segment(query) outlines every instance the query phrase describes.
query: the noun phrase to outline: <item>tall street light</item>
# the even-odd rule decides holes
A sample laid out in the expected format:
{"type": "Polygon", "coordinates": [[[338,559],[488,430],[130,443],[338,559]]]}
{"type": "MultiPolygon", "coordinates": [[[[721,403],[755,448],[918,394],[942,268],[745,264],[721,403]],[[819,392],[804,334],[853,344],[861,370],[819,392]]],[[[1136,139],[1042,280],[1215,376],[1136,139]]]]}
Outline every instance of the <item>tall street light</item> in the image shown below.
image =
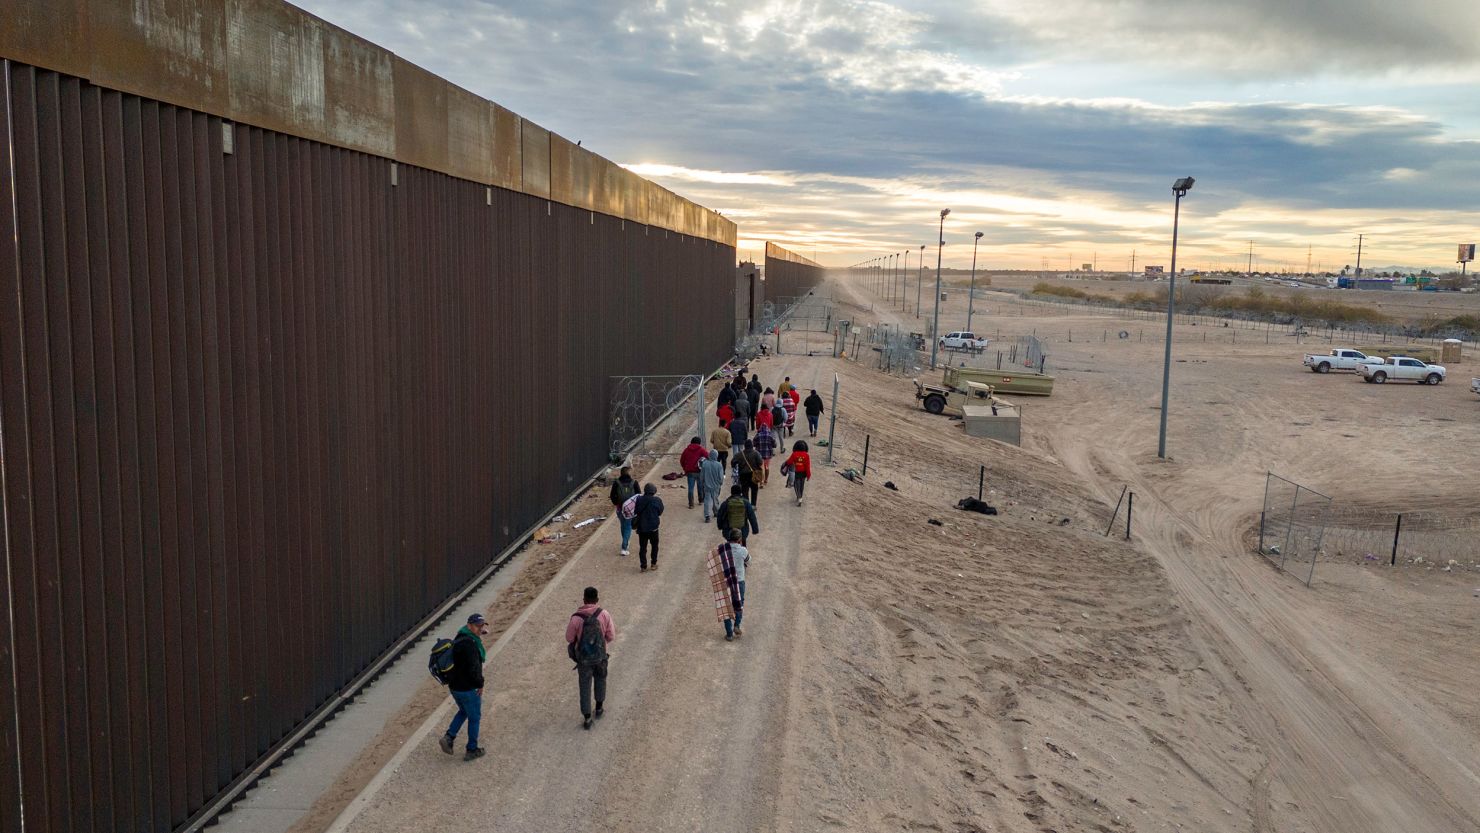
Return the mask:
{"type": "Polygon", "coordinates": [[[1180,201],[1194,185],[1193,177],[1184,177],[1176,181],[1172,187],[1175,196],[1174,211],[1174,227],[1171,260],[1171,274],[1168,292],[1167,325],[1166,333],[1158,451],[1158,458],[1166,459],[1166,441],[1170,369],[1174,314],[1175,288],[1177,272],[1176,260],[1180,207],[1180,201]]]}
{"type": "Polygon", "coordinates": [[[911,251],[907,250],[904,252],[903,267],[901,271],[901,290],[900,295],[901,311],[907,311],[907,283],[908,257],[911,251]]]}
{"type": "Polygon", "coordinates": [[[938,331],[941,290],[941,264],[943,249],[943,223],[946,216],[950,214],[950,208],[940,210],[940,224],[938,232],[938,250],[933,321],[932,328],[931,368],[935,370],[939,340],[938,331]]]}
{"type": "Polygon", "coordinates": [[[919,260],[917,274],[917,292],[916,317],[920,318],[921,301],[920,303],[923,278],[923,258],[926,245],[922,244],[919,248],[919,260]]]}
{"type": "Polygon", "coordinates": [[[968,303],[968,330],[974,334],[972,327],[972,317],[974,301],[974,282],[977,254],[977,247],[981,238],[984,236],[982,231],[977,231],[974,237],[970,289],[970,293],[968,303]]]}

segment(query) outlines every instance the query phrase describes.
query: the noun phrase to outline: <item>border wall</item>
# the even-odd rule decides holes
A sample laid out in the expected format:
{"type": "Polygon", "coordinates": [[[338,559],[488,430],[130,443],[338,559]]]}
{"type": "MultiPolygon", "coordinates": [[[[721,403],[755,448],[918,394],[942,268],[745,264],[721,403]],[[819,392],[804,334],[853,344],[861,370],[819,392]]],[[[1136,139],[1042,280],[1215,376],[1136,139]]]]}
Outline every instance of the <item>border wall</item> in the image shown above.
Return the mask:
{"type": "MultiPolygon", "coordinates": [[[[814,261],[767,241],[765,253],[765,299],[779,303],[795,303],[824,281],[825,268],[814,261]]],[[[779,317],[786,312],[782,309],[775,309],[775,315],[779,317]]]]}
{"type": "MultiPolygon", "coordinates": [[[[294,129],[300,122],[181,103],[202,75],[216,92],[242,89],[240,63],[210,67],[168,54],[157,31],[126,49],[104,37],[162,23],[179,4],[138,0],[155,22],[111,6],[23,1],[0,33],[0,479],[5,566],[0,592],[0,830],[63,833],[176,830],[277,745],[606,463],[608,379],[616,375],[706,373],[729,356],[733,328],[734,224],[652,185],[585,191],[570,185],[578,168],[556,152],[531,168],[533,143],[522,141],[519,182],[472,175],[447,161],[484,134],[410,116],[386,146],[383,125],[369,120],[361,144],[294,129]],[[610,193],[643,194],[611,211],[610,193]],[[66,28],[92,14],[86,33],[66,28]],[[114,87],[86,76],[128,78],[114,87]],[[536,188],[542,164],[552,184],[536,188]]],[[[257,1],[201,4],[188,57],[210,52],[210,21],[232,19],[233,37],[265,37],[261,24],[303,14],[288,5],[257,1]]],[[[318,21],[320,35],[352,44],[361,65],[400,62],[318,21]]],[[[390,97],[397,119],[407,104],[395,90],[358,86],[356,95],[390,97]]],[[[332,85],[322,85],[324,114],[345,110],[332,85]]],[[[490,159],[508,149],[493,130],[490,159]]]]}

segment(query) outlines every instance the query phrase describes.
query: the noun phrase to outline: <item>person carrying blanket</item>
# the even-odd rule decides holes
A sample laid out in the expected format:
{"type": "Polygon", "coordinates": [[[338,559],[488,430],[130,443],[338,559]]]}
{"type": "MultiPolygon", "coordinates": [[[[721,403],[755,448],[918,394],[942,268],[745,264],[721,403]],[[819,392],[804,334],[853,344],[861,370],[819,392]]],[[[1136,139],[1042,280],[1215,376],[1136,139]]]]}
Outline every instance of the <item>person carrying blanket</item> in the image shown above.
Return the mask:
{"type": "Polygon", "coordinates": [[[726,630],[726,642],[743,635],[741,628],[745,598],[745,570],[749,560],[748,550],[740,543],[740,530],[731,529],[726,532],[726,541],[710,552],[708,559],[708,569],[714,598],[716,614],[726,630]]]}

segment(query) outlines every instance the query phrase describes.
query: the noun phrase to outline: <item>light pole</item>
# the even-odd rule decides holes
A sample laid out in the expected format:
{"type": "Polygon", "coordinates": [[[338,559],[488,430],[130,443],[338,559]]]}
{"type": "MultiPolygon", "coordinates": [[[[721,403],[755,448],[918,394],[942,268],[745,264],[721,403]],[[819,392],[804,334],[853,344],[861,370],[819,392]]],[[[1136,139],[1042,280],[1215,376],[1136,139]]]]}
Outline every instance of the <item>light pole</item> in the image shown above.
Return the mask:
{"type": "Polygon", "coordinates": [[[935,370],[939,341],[938,330],[941,287],[941,265],[943,250],[943,223],[946,216],[950,213],[950,209],[941,209],[938,233],[938,246],[937,269],[935,288],[934,309],[932,329],[931,368],[935,370]]]}
{"type": "Polygon", "coordinates": [[[1158,448],[1158,458],[1166,459],[1166,440],[1169,387],[1169,379],[1173,330],[1176,272],[1176,254],[1181,200],[1193,186],[1194,180],[1191,176],[1176,180],[1172,187],[1175,196],[1174,213],[1174,228],[1171,259],[1171,273],[1168,292],[1167,326],[1164,356],[1164,366],[1158,448]]]}
{"type": "Polygon", "coordinates": [[[981,238],[983,237],[983,232],[976,231],[973,247],[973,255],[971,275],[970,292],[968,303],[968,330],[974,334],[972,327],[972,317],[974,301],[974,282],[977,254],[977,247],[981,238]]]}
{"type": "Polygon", "coordinates": [[[923,281],[923,257],[926,246],[923,243],[919,248],[919,259],[917,279],[917,293],[916,318],[920,317],[922,285],[923,281]]]}
{"type": "Polygon", "coordinates": [[[907,290],[907,279],[908,261],[909,249],[904,252],[903,266],[901,273],[901,282],[900,293],[901,311],[907,311],[907,302],[906,298],[907,290]]]}

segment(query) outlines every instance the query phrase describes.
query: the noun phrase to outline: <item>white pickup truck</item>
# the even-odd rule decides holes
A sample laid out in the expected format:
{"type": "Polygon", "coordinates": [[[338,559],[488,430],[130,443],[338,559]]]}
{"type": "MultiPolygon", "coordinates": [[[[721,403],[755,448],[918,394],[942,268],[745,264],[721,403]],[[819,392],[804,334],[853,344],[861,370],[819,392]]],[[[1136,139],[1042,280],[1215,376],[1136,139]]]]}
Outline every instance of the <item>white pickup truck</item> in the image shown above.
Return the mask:
{"type": "Polygon", "coordinates": [[[1418,359],[1400,356],[1390,356],[1382,365],[1363,365],[1358,368],[1358,372],[1366,382],[1382,384],[1390,380],[1412,381],[1418,383],[1436,385],[1443,381],[1448,370],[1443,366],[1426,363],[1418,359]]]}
{"type": "Polygon", "coordinates": [[[1327,373],[1333,370],[1346,370],[1357,371],[1362,364],[1383,364],[1382,357],[1369,356],[1359,351],[1348,348],[1333,348],[1326,354],[1308,354],[1304,356],[1303,364],[1314,372],[1319,373],[1327,373]]]}
{"type": "Polygon", "coordinates": [[[983,337],[979,338],[973,332],[965,331],[957,331],[946,334],[939,339],[939,348],[946,350],[957,350],[975,352],[981,352],[987,348],[989,340],[983,337]]]}

